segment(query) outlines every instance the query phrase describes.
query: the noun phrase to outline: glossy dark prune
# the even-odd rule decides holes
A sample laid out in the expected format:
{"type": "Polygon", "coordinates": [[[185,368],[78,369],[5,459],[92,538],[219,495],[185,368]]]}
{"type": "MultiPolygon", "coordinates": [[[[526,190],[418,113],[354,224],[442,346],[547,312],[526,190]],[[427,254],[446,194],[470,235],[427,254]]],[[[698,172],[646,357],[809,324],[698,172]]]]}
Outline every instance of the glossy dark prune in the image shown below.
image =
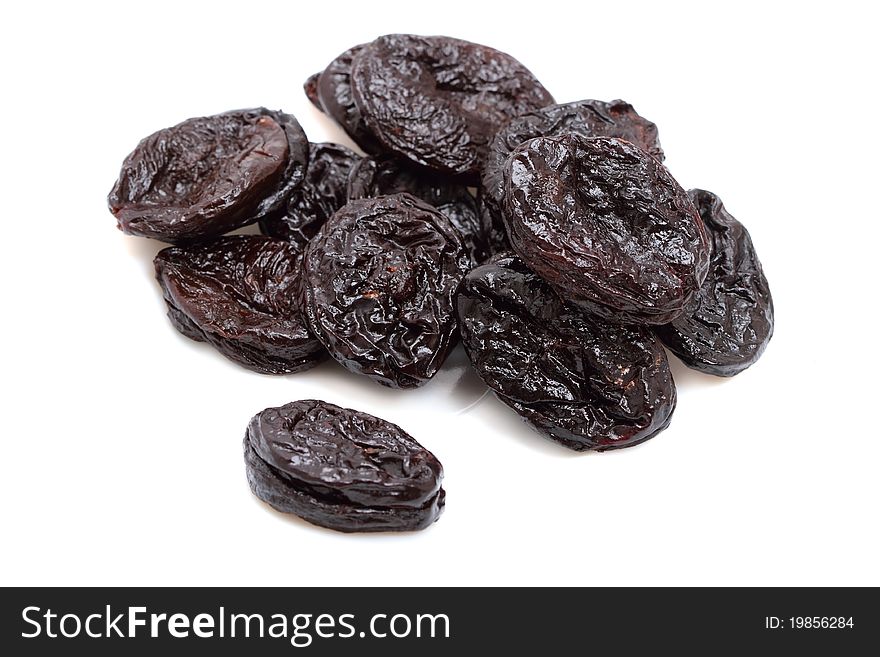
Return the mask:
{"type": "Polygon", "coordinates": [[[256,235],[238,235],[220,238],[212,242],[184,247],[169,247],[159,252],[154,261],[157,278],[163,291],[170,320],[180,332],[196,341],[207,341],[228,358],[254,371],[267,374],[286,374],[309,369],[326,358],[326,353],[318,341],[309,334],[296,302],[295,295],[298,288],[299,266],[297,250],[287,242],[256,235]]]}
{"type": "Polygon", "coordinates": [[[476,372],[503,402],[515,410],[537,431],[571,449],[603,451],[636,445],[652,437],[668,426],[676,401],[676,392],[664,349],[657,338],[644,327],[611,324],[566,305],[553,289],[515,256],[501,254],[467,274],[456,301],[463,345],[476,372]]]}
{"type": "Polygon", "coordinates": [[[496,133],[489,145],[487,158],[481,174],[482,201],[493,218],[493,222],[503,233],[503,224],[501,218],[504,190],[504,167],[512,152],[524,142],[537,137],[553,137],[571,133],[587,137],[614,137],[624,139],[643,149],[662,162],[664,157],[659,141],[656,125],[640,116],[631,105],[621,100],[607,102],[595,100],[583,100],[569,103],[547,106],[527,113],[513,119],[496,133]]]}
{"type": "Polygon", "coordinates": [[[388,387],[411,388],[424,384],[438,371],[453,343],[456,325],[453,297],[469,265],[469,258],[459,233],[440,212],[408,194],[351,201],[331,217],[307,246],[303,255],[301,307],[311,330],[335,359],[352,372],[368,376],[388,387]]]}
{"type": "Polygon", "coordinates": [[[444,471],[437,458],[398,426],[371,415],[316,400],[304,400],[261,411],[250,422],[243,442],[248,481],[254,494],[278,511],[294,514],[314,524],[344,532],[404,531],[423,529],[437,520],[445,505],[445,492],[441,486],[444,471]]]}
{"type": "Polygon", "coordinates": [[[292,189],[300,184],[305,172],[308,155],[306,138],[293,116],[258,108],[192,119],[157,132],[143,140],[124,162],[118,179],[108,197],[108,204],[123,232],[175,243],[213,237],[256,221],[265,213],[277,209],[292,189]]]}
{"type": "Polygon", "coordinates": [[[451,175],[465,175],[476,181],[490,140],[499,127],[515,116],[554,103],[553,98],[528,69],[511,56],[488,47],[449,37],[393,34],[381,37],[364,47],[354,58],[351,65],[351,91],[360,115],[370,131],[386,149],[427,168],[451,175]]]}
{"type": "Polygon", "coordinates": [[[320,72],[312,75],[304,82],[303,89],[305,94],[314,107],[323,113],[324,109],[321,103],[318,91],[318,85],[321,73],[320,72]]]}
{"type": "Polygon", "coordinates": [[[661,163],[644,151],[626,141],[614,138],[586,138],[573,133],[557,137],[541,137],[526,142],[515,149],[505,166],[504,223],[512,246],[529,267],[548,281],[565,300],[616,323],[666,324],[681,314],[706,277],[709,261],[708,239],[699,214],[685,192],[661,163]]]}
{"type": "Polygon", "coordinates": [[[708,191],[696,189],[687,192],[701,215],[712,244],[709,272],[702,286],[683,313],[671,323],[655,329],[661,339],[688,367],[718,376],[732,376],[744,370],[758,360],[772,337],[774,325],[774,310],[769,286],[748,231],[725,208],[719,197],[708,191]]]}
{"type": "Polygon", "coordinates": [[[365,46],[359,45],[345,51],[330,63],[319,75],[317,82],[317,92],[322,110],[340,125],[354,142],[366,153],[375,154],[381,153],[383,149],[364,121],[360,111],[353,100],[351,81],[352,62],[365,46]]]}
{"type": "Polygon", "coordinates": [[[394,157],[365,157],[351,169],[348,184],[348,195],[349,199],[368,198],[399,193],[409,193],[438,209],[461,234],[474,264],[481,262],[488,256],[487,237],[481,223],[475,199],[461,182],[414,167],[394,157]]]}
{"type": "Polygon", "coordinates": [[[301,251],[327,219],[346,203],[349,172],[360,159],[358,155],[344,146],[328,143],[310,144],[309,167],[302,185],[291,194],[283,211],[263,219],[260,223],[261,231],[265,234],[290,241],[301,251]]]}

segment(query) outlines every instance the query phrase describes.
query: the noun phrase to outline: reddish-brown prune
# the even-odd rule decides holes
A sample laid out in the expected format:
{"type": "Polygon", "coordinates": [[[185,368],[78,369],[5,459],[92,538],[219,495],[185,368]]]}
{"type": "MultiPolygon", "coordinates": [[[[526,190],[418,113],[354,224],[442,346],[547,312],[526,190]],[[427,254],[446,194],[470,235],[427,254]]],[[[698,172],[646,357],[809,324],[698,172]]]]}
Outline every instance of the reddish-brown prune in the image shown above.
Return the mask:
{"type": "Polygon", "coordinates": [[[523,65],[511,56],[488,47],[448,37],[394,34],[381,37],[361,49],[351,63],[351,90],[357,109],[370,131],[385,148],[419,165],[447,174],[464,175],[476,180],[490,140],[499,127],[515,116],[554,103],[551,95],[523,65]]]}
{"type": "Polygon", "coordinates": [[[568,134],[557,137],[541,137],[527,141],[514,151],[505,165],[504,221],[512,247],[531,269],[549,281],[564,299],[611,321],[627,323],[665,324],[681,314],[706,277],[709,261],[709,244],[700,216],[685,192],[661,163],[634,145],[621,139],[568,134]]]}
{"type": "Polygon", "coordinates": [[[108,204],[123,232],[175,243],[210,238],[256,221],[279,208],[290,194],[302,181],[308,161],[307,139],[293,116],[260,108],[191,119],[157,132],[143,140],[124,162],[118,179],[108,197],[108,204]]]}
{"type": "Polygon", "coordinates": [[[481,223],[475,199],[461,181],[429,172],[422,168],[416,168],[396,158],[387,157],[366,157],[352,167],[348,183],[348,195],[349,199],[368,198],[399,193],[409,193],[438,209],[461,234],[474,264],[481,262],[488,256],[487,236],[481,223]]]}
{"type": "Polygon", "coordinates": [[[262,220],[260,226],[263,233],[290,241],[301,251],[327,219],[347,202],[347,187],[350,170],[361,158],[356,153],[340,145],[328,143],[310,144],[309,167],[302,185],[291,194],[283,210],[262,220]]]}
{"type": "MultiPolygon", "coordinates": [[[[630,142],[643,149],[662,162],[664,157],[659,141],[656,125],[640,116],[631,105],[621,100],[607,102],[595,100],[582,100],[575,102],[548,106],[527,113],[513,119],[496,133],[489,145],[487,158],[481,174],[482,192],[481,202],[492,218],[491,222],[502,236],[504,230],[501,217],[504,189],[503,169],[511,154],[519,145],[533,138],[560,136],[570,132],[586,137],[617,137],[630,142]]],[[[501,247],[506,240],[498,236],[495,240],[501,247]]]]}
{"type": "Polygon", "coordinates": [[[220,238],[212,242],[183,247],[169,247],[159,252],[154,261],[157,278],[163,291],[170,320],[180,332],[195,340],[208,342],[228,358],[254,371],[269,374],[286,374],[312,368],[327,356],[319,341],[309,334],[295,299],[299,275],[298,250],[285,241],[254,235],[238,235],[220,238]]]}
{"type": "Polygon", "coordinates": [[[459,233],[440,212],[408,194],[351,201],[328,220],[304,250],[302,265],[302,309],[310,328],[334,358],[351,371],[368,376],[388,387],[411,388],[424,384],[436,373],[444,361],[456,335],[456,323],[453,297],[469,265],[469,258],[459,233]]]}
{"type": "Polygon", "coordinates": [[[261,411],[250,422],[243,442],[248,482],[254,494],[278,511],[294,514],[316,525],[345,532],[409,531],[423,529],[437,520],[445,505],[445,492],[442,487],[443,469],[437,458],[398,426],[374,416],[317,400],[304,400],[261,411]]]}
{"type": "Polygon", "coordinates": [[[321,103],[318,91],[318,85],[321,73],[320,72],[312,75],[304,82],[303,87],[304,92],[313,106],[323,113],[324,109],[321,103]]]}
{"type": "Polygon", "coordinates": [[[472,270],[465,278],[457,299],[461,339],[476,372],[504,403],[514,409],[537,431],[571,449],[601,451],[631,446],[647,440],[668,426],[676,401],[676,391],[662,344],[647,328],[608,323],[565,304],[555,291],[516,256],[503,254],[472,270]]]}
{"type": "Polygon", "coordinates": [[[687,192],[700,213],[711,241],[711,260],[708,274],[702,286],[681,315],[672,322],[656,329],[662,341],[688,366],[694,369],[719,376],[732,376],[744,370],[758,360],[772,337],[774,325],[773,303],[767,280],[748,231],[725,208],[719,197],[708,191],[696,189],[687,192]]]}
{"type": "Polygon", "coordinates": [[[383,149],[364,121],[360,111],[354,101],[352,93],[351,76],[352,62],[365,46],[359,45],[345,51],[330,63],[319,75],[317,81],[317,91],[320,105],[324,112],[338,123],[358,146],[366,153],[381,153],[383,149]]]}

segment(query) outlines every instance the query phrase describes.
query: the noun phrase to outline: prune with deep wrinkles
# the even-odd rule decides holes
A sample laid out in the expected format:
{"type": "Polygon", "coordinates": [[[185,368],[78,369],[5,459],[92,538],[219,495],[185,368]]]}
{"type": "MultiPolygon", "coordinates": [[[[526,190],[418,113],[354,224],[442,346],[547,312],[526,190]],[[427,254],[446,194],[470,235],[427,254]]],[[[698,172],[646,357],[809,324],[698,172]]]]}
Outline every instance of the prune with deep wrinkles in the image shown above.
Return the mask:
{"type": "Polygon", "coordinates": [[[515,149],[505,165],[504,221],[512,247],[533,270],[554,286],[564,299],[609,320],[624,323],[665,324],[681,314],[706,277],[709,261],[708,241],[700,216],[687,194],[658,160],[629,142],[614,138],[586,138],[577,134],[531,139],[515,149]]]}
{"type": "Polygon", "coordinates": [[[317,78],[317,94],[324,112],[338,123],[358,146],[367,153],[378,154],[384,150],[365,123],[360,111],[353,100],[351,80],[352,62],[365,46],[360,44],[344,52],[331,62],[317,78]]]}
{"type": "Polygon", "coordinates": [[[278,511],[294,514],[314,524],[343,532],[405,531],[423,529],[437,520],[445,505],[445,492],[441,485],[444,470],[437,458],[398,426],[374,416],[315,400],[302,400],[260,412],[250,420],[244,441],[247,478],[253,493],[278,511]]]}
{"type": "Polygon", "coordinates": [[[493,224],[502,226],[500,215],[503,203],[504,183],[503,170],[509,156],[520,144],[537,137],[554,137],[569,133],[579,134],[585,137],[617,137],[630,142],[643,149],[662,162],[664,157],[659,141],[656,125],[640,116],[631,105],[621,100],[607,102],[595,100],[583,100],[570,103],[552,105],[529,112],[513,119],[496,133],[489,145],[487,159],[481,175],[483,201],[487,210],[495,217],[493,224]]]}
{"type": "Polygon", "coordinates": [[[418,164],[443,173],[477,178],[490,140],[499,127],[515,116],[554,103],[552,97],[527,68],[511,56],[488,47],[448,37],[394,34],[381,37],[364,47],[354,58],[351,65],[351,89],[356,106],[370,131],[385,148],[418,164]]]}
{"type": "Polygon", "coordinates": [[[745,227],[728,212],[719,198],[711,192],[695,189],[687,192],[699,211],[711,241],[711,260],[708,274],[701,288],[681,315],[669,324],[656,328],[660,338],[685,364],[694,369],[720,376],[732,376],[744,370],[758,360],[773,334],[774,320],[773,303],[767,280],[749,234],[745,227]]]}
{"type": "Polygon", "coordinates": [[[108,203],[120,229],[127,233],[173,242],[184,242],[216,236],[256,221],[264,214],[278,208],[289,193],[301,183],[308,162],[307,142],[298,123],[292,116],[257,108],[192,119],[157,132],[143,140],[124,162],[118,179],[108,197],[108,203]]]}
{"type": "Polygon", "coordinates": [[[414,167],[392,157],[365,157],[351,169],[348,186],[349,199],[368,198],[399,193],[409,193],[438,209],[461,234],[474,264],[481,262],[488,256],[487,236],[481,222],[475,198],[461,182],[414,167]]]}
{"type": "Polygon", "coordinates": [[[310,144],[309,169],[301,186],[291,194],[283,211],[261,220],[260,225],[262,233],[290,241],[301,251],[327,219],[347,202],[347,187],[350,170],[361,159],[358,155],[344,146],[328,143],[310,144]]]}
{"type": "Polygon", "coordinates": [[[631,446],[647,440],[667,427],[676,403],[676,391],[662,344],[649,330],[643,327],[611,324],[565,304],[555,291],[513,254],[501,254],[466,275],[456,302],[463,345],[477,373],[505,404],[513,408],[537,431],[571,449],[601,451],[631,446]]]}
{"type": "Polygon", "coordinates": [[[299,274],[298,251],[285,241],[254,235],[239,235],[219,238],[212,242],[182,247],[169,247],[159,252],[154,261],[157,278],[163,291],[170,320],[180,332],[196,341],[207,341],[225,356],[253,371],[269,374],[285,374],[312,368],[327,356],[319,341],[309,334],[295,299],[299,274]]]}
{"type": "Polygon", "coordinates": [[[388,387],[411,388],[424,384],[435,374],[445,359],[456,335],[456,321],[453,297],[469,265],[469,258],[459,233],[440,212],[408,194],[351,201],[330,218],[306,247],[303,256],[301,305],[310,328],[334,358],[351,371],[368,376],[388,387]]]}

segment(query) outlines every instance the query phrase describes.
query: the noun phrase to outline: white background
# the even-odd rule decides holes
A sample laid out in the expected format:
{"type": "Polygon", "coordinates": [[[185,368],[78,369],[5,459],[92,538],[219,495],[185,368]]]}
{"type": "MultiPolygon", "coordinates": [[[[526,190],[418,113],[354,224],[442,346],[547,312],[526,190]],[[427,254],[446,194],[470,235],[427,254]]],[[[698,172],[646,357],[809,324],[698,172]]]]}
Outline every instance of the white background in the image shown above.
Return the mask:
{"type": "Polygon", "coordinates": [[[877,508],[880,437],[877,427],[878,128],[876,19],[856,3],[837,2],[822,10],[803,3],[738,3],[725,10],[709,4],[536,2],[371,2],[107,3],[17,3],[2,10],[2,257],[3,432],[0,584],[219,585],[403,584],[407,585],[880,584],[877,508]],[[658,125],[669,168],[684,186],[712,189],[751,231],[775,296],[776,334],[760,363],[730,381],[699,375],[672,363],[681,396],[670,429],[641,447],[603,455],[570,453],[533,433],[482,388],[459,351],[439,378],[419,391],[390,391],[328,363],[309,373],[276,378],[252,374],[175,332],[166,318],[150,262],[161,243],[121,235],[104,201],[124,157],[146,134],[193,116],[258,105],[294,112],[312,140],[349,141],[313,109],[301,91],[302,81],[348,47],[391,31],[446,34],[493,45],[524,61],[559,101],[624,98],[658,125]],[[275,513],[250,495],[240,445],[248,418],[265,407],[312,396],[380,415],[403,426],[441,459],[446,469],[447,510],[430,530],[410,535],[341,535],[275,513]]]}

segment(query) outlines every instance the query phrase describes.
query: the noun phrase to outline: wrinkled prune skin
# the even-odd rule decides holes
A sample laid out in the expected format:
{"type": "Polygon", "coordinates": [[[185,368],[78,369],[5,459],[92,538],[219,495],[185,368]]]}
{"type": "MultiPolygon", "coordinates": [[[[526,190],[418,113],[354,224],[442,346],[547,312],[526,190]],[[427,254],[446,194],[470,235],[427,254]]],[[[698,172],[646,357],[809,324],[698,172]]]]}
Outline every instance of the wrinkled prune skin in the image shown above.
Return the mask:
{"type": "Polygon", "coordinates": [[[681,314],[706,277],[709,261],[709,242],[699,214],[686,193],[661,163],[644,151],[626,141],[614,138],[586,138],[573,133],[557,137],[541,137],[527,141],[515,149],[505,166],[504,221],[512,247],[527,265],[553,286],[565,300],[616,323],[666,324],[681,314]]]}
{"type": "Polygon", "coordinates": [[[294,296],[298,290],[299,266],[297,250],[287,242],[257,235],[236,235],[197,245],[165,248],[154,259],[156,275],[162,289],[171,321],[180,332],[194,340],[208,342],[225,356],[251,370],[266,374],[285,374],[302,371],[313,367],[326,358],[326,353],[318,341],[308,333],[294,296]]]}
{"type": "Polygon", "coordinates": [[[489,255],[496,255],[512,250],[506,231],[500,210],[495,212],[490,207],[491,201],[488,201],[484,188],[481,186],[478,190],[476,199],[480,224],[487,237],[489,255]]]}
{"type": "Polygon", "coordinates": [[[758,360],[772,337],[774,326],[774,310],[769,286],[748,231],[725,208],[719,197],[705,190],[693,189],[688,194],[699,211],[711,241],[711,260],[708,274],[702,286],[682,314],[672,322],[655,330],[661,339],[688,367],[717,376],[732,376],[744,370],[758,360]]]}
{"type": "Polygon", "coordinates": [[[351,150],[340,145],[329,143],[310,144],[309,169],[301,186],[291,194],[283,211],[265,219],[260,222],[261,231],[265,234],[287,240],[293,244],[301,251],[329,217],[346,203],[348,178],[352,168],[361,158],[351,150]]]}
{"type": "Polygon", "coordinates": [[[441,486],[444,471],[437,458],[398,426],[377,417],[317,400],[302,400],[260,412],[250,421],[244,440],[245,460],[248,480],[253,493],[278,511],[295,514],[314,524],[343,532],[405,531],[423,529],[437,520],[445,505],[445,492],[441,486]]]}
{"type": "Polygon", "coordinates": [[[253,213],[249,223],[258,221],[265,217],[278,211],[282,208],[290,196],[302,183],[308,168],[309,148],[309,142],[301,126],[293,115],[261,108],[249,111],[260,116],[270,117],[278,123],[284,130],[288,143],[289,156],[280,181],[274,190],[263,198],[253,213]]]}
{"type": "Polygon", "coordinates": [[[428,172],[424,169],[410,166],[395,157],[365,157],[351,169],[348,184],[348,195],[349,199],[368,198],[399,193],[409,193],[439,210],[461,234],[474,265],[482,261],[488,256],[487,236],[482,226],[475,198],[460,181],[428,172]]]}
{"type": "Polygon", "coordinates": [[[338,123],[358,146],[367,154],[378,154],[384,150],[365,123],[360,111],[353,100],[351,80],[352,61],[365,48],[363,44],[345,51],[330,63],[318,77],[317,85],[318,97],[324,112],[338,123]]]}
{"type": "Polygon", "coordinates": [[[572,133],[587,137],[614,137],[626,140],[646,151],[662,162],[664,157],[659,141],[656,125],[640,116],[630,104],[622,100],[607,102],[595,100],[582,100],[575,102],[548,106],[527,113],[513,119],[496,133],[490,143],[481,178],[483,196],[482,200],[493,219],[492,223],[504,230],[501,215],[503,205],[504,183],[503,170],[508,158],[517,147],[528,140],[539,137],[554,137],[572,133]]]}
{"type": "Polygon", "coordinates": [[[608,323],[565,304],[552,288],[513,254],[501,254],[466,275],[457,300],[462,343],[477,373],[505,404],[517,411],[535,430],[570,449],[602,451],[632,446],[653,437],[668,426],[677,398],[665,351],[657,338],[647,328],[608,323]]]}
{"type": "Polygon", "coordinates": [[[488,47],[448,37],[394,34],[381,37],[364,47],[351,62],[351,89],[356,106],[370,131],[385,148],[417,164],[445,174],[463,175],[477,181],[490,139],[499,127],[515,116],[554,103],[553,98],[528,69],[511,56],[488,47]]]}
{"type": "Polygon", "coordinates": [[[119,177],[108,197],[108,205],[123,232],[172,242],[180,242],[215,236],[247,224],[262,201],[281,183],[290,154],[287,136],[282,126],[272,117],[262,115],[256,110],[244,110],[187,120],[175,126],[161,130],[144,139],[124,161],[119,177]]]}
{"type": "Polygon", "coordinates": [[[352,372],[368,376],[383,385],[396,388],[411,388],[425,384],[441,367],[457,335],[453,297],[469,265],[469,258],[459,233],[440,212],[408,194],[399,194],[351,201],[328,220],[308,245],[303,253],[301,306],[310,328],[335,359],[352,372]]]}

